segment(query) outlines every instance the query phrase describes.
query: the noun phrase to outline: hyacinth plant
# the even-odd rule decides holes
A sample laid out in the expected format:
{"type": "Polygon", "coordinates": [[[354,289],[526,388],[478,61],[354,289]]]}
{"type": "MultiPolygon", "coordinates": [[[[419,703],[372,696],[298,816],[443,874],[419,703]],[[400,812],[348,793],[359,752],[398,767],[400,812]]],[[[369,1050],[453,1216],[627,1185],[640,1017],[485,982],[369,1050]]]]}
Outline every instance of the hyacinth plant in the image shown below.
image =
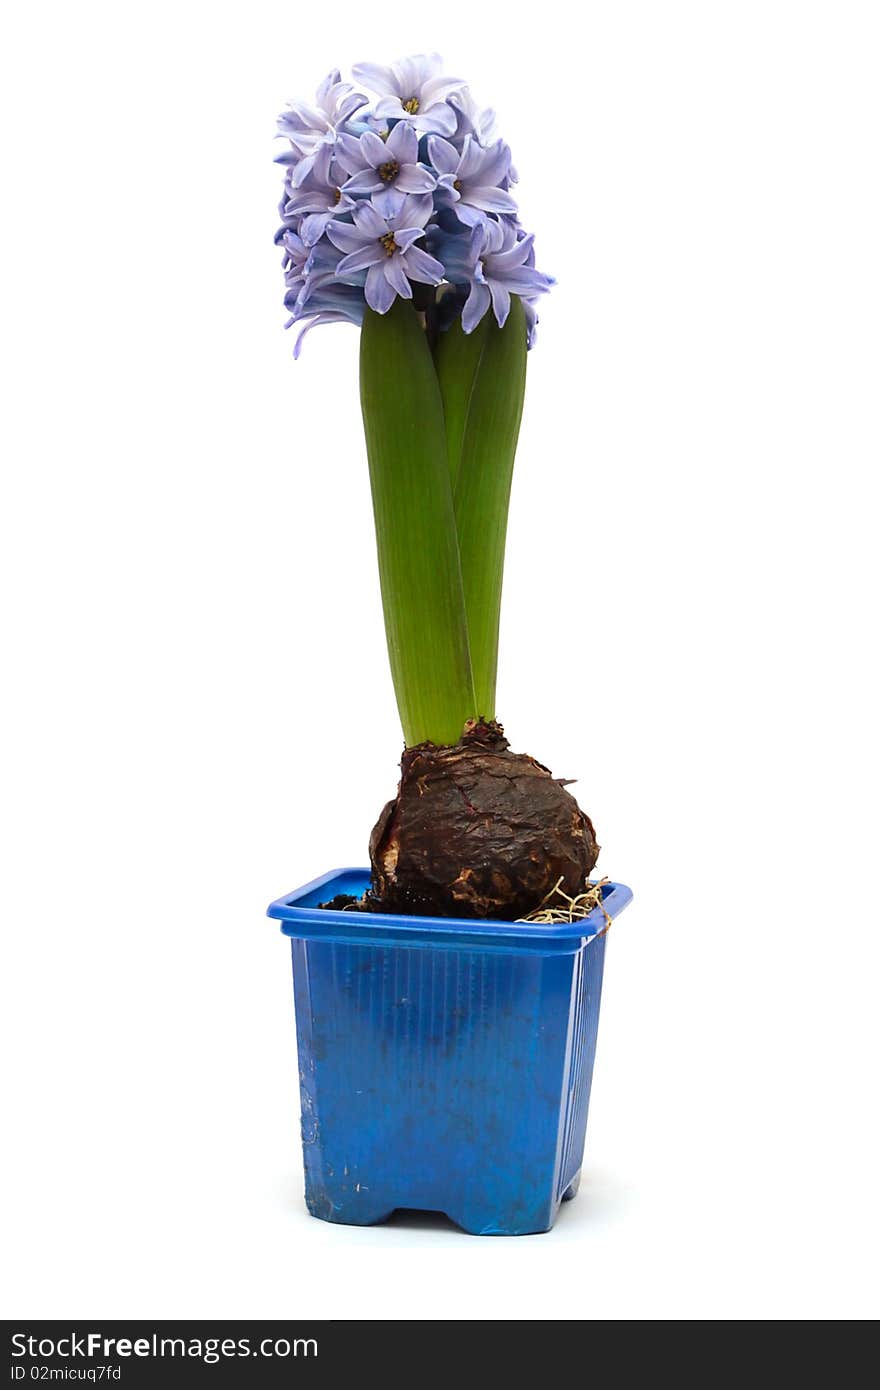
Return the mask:
{"type": "Polygon", "coordinates": [[[406,746],[397,798],[384,809],[371,838],[372,907],[498,917],[532,909],[559,878],[569,892],[580,891],[598,851],[589,820],[558,781],[532,758],[512,753],[496,720],[496,682],[502,581],[511,480],[524,399],[527,353],[535,341],[538,302],[554,281],[535,267],[534,238],[519,224],[511,150],[495,133],[494,113],[477,107],[463,81],[442,74],[440,57],[425,54],[386,65],[355,65],[352,84],[334,70],[320,84],[313,104],[292,101],[278,122],[285,173],[279,232],[290,326],[296,328],[295,357],[313,327],[347,322],[361,329],[360,383],[389,657],[406,746]]]}

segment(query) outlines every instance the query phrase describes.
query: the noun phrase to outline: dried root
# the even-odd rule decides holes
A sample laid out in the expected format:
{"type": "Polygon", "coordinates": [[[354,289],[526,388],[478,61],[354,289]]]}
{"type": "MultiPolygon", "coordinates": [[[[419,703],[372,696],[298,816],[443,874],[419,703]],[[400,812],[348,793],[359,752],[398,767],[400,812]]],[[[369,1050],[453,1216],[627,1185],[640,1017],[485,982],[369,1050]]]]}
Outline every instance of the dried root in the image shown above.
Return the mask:
{"type": "Polygon", "coordinates": [[[558,880],[554,887],[546,896],[537,909],[525,916],[515,919],[519,922],[541,924],[562,924],[574,922],[586,918],[597,908],[601,909],[605,918],[606,925],[603,930],[607,930],[613,920],[604,908],[602,889],[610,881],[607,877],[596,882],[588,882],[584,891],[572,896],[564,891],[562,877],[558,880]]]}

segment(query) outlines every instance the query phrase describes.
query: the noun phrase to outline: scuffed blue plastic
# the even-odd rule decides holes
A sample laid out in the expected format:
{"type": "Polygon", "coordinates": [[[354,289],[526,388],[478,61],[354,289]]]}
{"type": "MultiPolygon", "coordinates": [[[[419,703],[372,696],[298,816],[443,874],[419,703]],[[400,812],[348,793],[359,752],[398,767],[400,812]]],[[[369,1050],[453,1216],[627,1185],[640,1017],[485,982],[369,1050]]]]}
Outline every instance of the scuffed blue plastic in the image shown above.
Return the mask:
{"type": "MultiPolygon", "coordinates": [[[[579,923],[543,925],[328,911],[317,906],[341,893],[360,896],[370,883],[367,869],[334,870],[272,904],[268,911],[292,942],[307,1208],[316,1218],[350,1224],[379,1223],[399,1207],[442,1212],[471,1234],[528,1234],[551,1228],[561,1201],[574,1196],[580,1176],[596,1044],[607,922],[599,908],[579,923]]],[[[613,919],[633,896],[622,884],[609,884],[603,890],[604,908],[613,919]]]]}

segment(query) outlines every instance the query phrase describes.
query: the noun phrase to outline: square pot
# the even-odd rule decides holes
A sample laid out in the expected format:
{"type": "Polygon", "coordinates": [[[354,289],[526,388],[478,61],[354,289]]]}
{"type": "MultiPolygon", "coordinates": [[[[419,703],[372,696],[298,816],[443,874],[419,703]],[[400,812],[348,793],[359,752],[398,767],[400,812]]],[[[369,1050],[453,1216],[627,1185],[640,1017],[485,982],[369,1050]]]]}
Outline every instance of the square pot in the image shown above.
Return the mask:
{"type": "MultiPolygon", "coordinates": [[[[596,1042],[607,925],[602,909],[575,923],[546,925],[335,911],[317,906],[341,893],[359,897],[369,885],[368,869],[343,869],[330,872],[270,905],[268,913],[291,939],[296,1012],[307,1207],[319,1219],[350,1224],[379,1223],[398,1207],[441,1212],[472,1234],[524,1234],[549,1230],[562,1201],[574,1196],[580,1176],[596,1042]]],[[[613,919],[633,896],[621,883],[603,887],[603,908],[613,919]]]]}

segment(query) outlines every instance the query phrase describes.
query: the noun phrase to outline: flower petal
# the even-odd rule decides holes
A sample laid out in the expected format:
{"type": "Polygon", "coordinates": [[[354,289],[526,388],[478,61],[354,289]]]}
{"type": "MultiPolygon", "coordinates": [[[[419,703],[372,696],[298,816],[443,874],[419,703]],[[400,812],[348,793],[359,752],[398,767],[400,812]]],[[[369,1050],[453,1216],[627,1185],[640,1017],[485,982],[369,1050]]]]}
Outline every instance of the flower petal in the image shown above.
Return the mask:
{"type": "Polygon", "coordinates": [[[436,103],[443,102],[454,92],[461,90],[465,85],[464,81],[455,77],[435,76],[422,83],[420,97],[422,106],[426,108],[431,107],[436,103]]]}
{"type": "Polygon", "coordinates": [[[340,250],[346,253],[351,253],[364,245],[369,238],[355,226],[337,221],[331,221],[327,227],[327,236],[331,243],[340,250]]]}
{"type": "MultiPolygon", "coordinates": [[[[336,322],[351,322],[345,314],[333,312],[318,313],[302,328],[296,338],[293,353],[294,359],[298,359],[300,354],[304,338],[313,328],[323,323],[336,322]]],[[[296,320],[290,320],[292,324],[296,320]]]]}
{"type": "Polygon", "coordinates": [[[461,321],[463,331],[467,334],[471,333],[490,308],[491,298],[489,288],[483,284],[473,283],[467,300],[463,308],[461,321]]]}
{"type": "Polygon", "coordinates": [[[396,296],[394,288],[388,280],[383,266],[377,264],[370,267],[367,273],[365,288],[365,296],[367,304],[376,312],[382,314],[387,313],[393,303],[396,296]]]}
{"type": "Polygon", "coordinates": [[[399,95],[390,95],[380,98],[375,107],[375,114],[379,117],[389,117],[400,120],[412,120],[411,114],[404,111],[399,95]]]}
{"type": "MultiPolygon", "coordinates": [[[[381,196],[375,195],[373,202],[374,206],[381,204],[380,211],[392,226],[406,204],[407,199],[405,194],[397,191],[393,186],[389,187],[383,185],[383,192],[381,196]]],[[[397,225],[407,225],[406,221],[397,225]]]]}
{"type": "Polygon", "coordinates": [[[397,191],[396,187],[392,188],[385,185],[377,179],[377,188],[372,194],[372,204],[384,219],[391,221],[399,211],[403,194],[397,191]]]}
{"type": "Polygon", "coordinates": [[[373,168],[377,167],[387,161],[386,144],[374,131],[367,130],[360,136],[360,145],[365,164],[373,168]]]}
{"type": "Polygon", "coordinates": [[[476,186],[469,185],[463,193],[463,200],[473,207],[486,211],[501,213],[515,213],[517,209],[517,204],[514,198],[504,190],[492,187],[476,186]]]}
{"type": "Polygon", "coordinates": [[[351,174],[363,168],[364,161],[359,138],[346,132],[338,136],[334,150],[334,155],[337,162],[346,173],[351,174]]]}
{"type": "Polygon", "coordinates": [[[315,153],[304,155],[299,161],[293,169],[290,175],[290,181],[293,188],[299,187],[311,171],[315,160],[315,153]]]}
{"type": "Polygon", "coordinates": [[[395,243],[402,250],[407,250],[413,243],[421,238],[424,234],[422,228],[418,227],[411,228],[395,229],[394,232],[395,243]]]}
{"type": "Polygon", "coordinates": [[[306,246],[311,247],[320,239],[333,215],[331,212],[317,212],[309,215],[304,218],[301,228],[302,240],[306,246]]]}
{"type": "Polygon", "coordinates": [[[509,249],[515,236],[515,231],[507,225],[486,218],[483,225],[483,242],[481,255],[496,254],[509,249]]]}
{"type": "Polygon", "coordinates": [[[279,119],[279,124],[283,123],[285,129],[298,127],[302,131],[327,131],[329,124],[324,112],[308,103],[295,99],[288,101],[289,111],[284,112],[279,119]]]}
{"type": "Polygon", "coordinates": [[[385,217],[381,216],[371,202],[362,202],[357,205],[352,213],[357,228],[363,235],[378,238],[386,234],[388,230],[388,226],[385,217]]]}
{"type": "Polygon", "coordinates": [[[384,159],[392,158],[402,165],[416,162],[418,158],[418,138],[412,127],[405,122],[401,122],[392,129],[386,142],[378,142],[383,145],[383,155],[384,159]]]}
{"type": "Polygon", "coordinates": [[[342,186],[342,191],[348,194],[361,193],[368,194],[380,190],[385,186],[382,181],[372,168],[357,170],[342,186]]]}
{"type": "Polygon", "coordinates": [[[360,146],[360,136],[344,134],[337,139],[334,148],[334,155],[336,162],[349,174],[357,174],[357,171],[367,168],[367,162],[363,151],[360,146]]]}
{"type": "Polygon", "coordinates": [[[502,272],[502,273],[525,264],[530,254],[534,240],[534,236],[530,234],[524,237],[511,248],[492,255],[491,262],[493,273],[502,272]]]}
{"type": "Polygon", "coordinates": [[[456,175],[459,166],[460,156],[454,146],[440,136],[430,135],[427,140],[428,154],[434,168],[441,174],[456,175]]]}
{"type": "Polygon", "coordinates": [[[433,197],[428,193],[423,194],[406,195],[404,202],[393,220],[396,226],[402,227],[425,226],[433,212],[433,197]]]}
{"type": "Polygon", "coordinates": [[[323,102],[334,86],[341,84],[341,73],[339,69],[333,69],[322,80],[317,89],[316,94],[318,102],[323,102]]]}
{"type": "Polygon", "coordinates": [[[336,268],[336,275],[341,276],[365,269],[378,263],[385,258],[385,250],[379,242],[371,242],[362,246],[350,254],[343,257],[339,262],[336,268]]]}
{"type": "Polygon", "coordinates": [[[407,277],[404,258],[400,255],[395,255],[385,260],[384,271],[386,278],[400,298],[412,299],[412,290],[407,277]]]}
{"type": "Polygon", "coordinates": [[[367,95],[357,92],[352,92],[339,103],[336,113],[336,121],[340,124],[348,120],[355,112],[368,103],[367,95]]]}
{"type": "Polygon", "coordinates": [[[413,96],[420,96],[424,84],[442,68],[442,60],[439,54],[417,54],[394,61],[393,68],[397,85],[396,90],[403,99],[413,96]]]}
{"type": "Polygon", "coordinates": [[[510,311],[511,300],[509,291],[500,281],[490,280],[489,285],[494,313],[499,327],[503,327],[510,311]]]}
{"type": "Polygon", "coordinates": [[[500,186],[508,176],[511,162],[511,150],[503,141],[499,140],[491,149],[483,152],[483,156],[480,163],[478,177],[474,180],[482,186],[500,186]]]}
{"type": "MultiPolygon", "coordinates": [[[[430,192],[434,189],[436,181],[434,175],[420,164],[405,164],[400,167],[399,172],[394,182],[394,186],[398,191],[413,194],[430,192]]],[[[400,125],[394,129],[401,129],[400,125]]]]}
{"type": "Polygon", "coordinates": [[[462,181],[474,180],[482,182],[478,177],[485,159],[486,153],[472,135],[467,135],[464,141],[458,168],[458,178],[462,181]]]}
{"type": "MultiPolygon", "coordinates": [[[[503,275],[503,282],[509,291],[520,296],[534,296],[548,291],[555,282],[551,277],[527,266],[522,266],[503,275]]],[[[492,278],[493,272],[490,264],[487,268],[488,277],[492,278]]]]}
{"type": "Polygon", "coordinates": [[[434,105],[428,110],[422,110],[414,116],[408,118],[418,125],[421,130],[427,133],[434,133],[446,136],[453,136],[457,123],[456,113],[452,107],[444,103],[434,105]]]}
{"type": "Polygon", "coordinates": [[[283,246],[293,255],[302,258],[305,254],[306,248],[304,243],[297,233],[291,230],[283,230],[283,246]]]}
{"type": "Polygon", "coordinates": [[[412,246],[407,250],[401,253],[395,260],[401,260],[410,279],[430,285],[438,284],[443,280],[445,272],[443,264],[417,246],[412,246]]]}
{"type": "Polygon", "coordinates": [[[397,91],[395,76],[393,70],[389,67],[372,63],[361,63],[353,65],[352,74],[356,82],[364,84],[376,92],[385,95],[395,95],[397,91]]]}
{"type": "Polygon", "coordinates": [[[454,204],[452,210],[459,221],[468,226],[473,227],[481,226],[485,221],[484,215],[480,210],[471,207],[466,203],[460,201],[454,204]]]}
{"type": "Polygon", "coordinates": [[[284,216],[293,217],[306,213],[326,211],[328,206],[328,193],[324,190],[298,190],[286,203],[284,209],[284,216]]]}
{"type": "Polygon", "coordinates": [[[312,174],[315,181],[326,186],[329,182],[331,160],[333,155],[333,144],[328,141],[320,144],[315,151],[313,163],[312,174]]]}

